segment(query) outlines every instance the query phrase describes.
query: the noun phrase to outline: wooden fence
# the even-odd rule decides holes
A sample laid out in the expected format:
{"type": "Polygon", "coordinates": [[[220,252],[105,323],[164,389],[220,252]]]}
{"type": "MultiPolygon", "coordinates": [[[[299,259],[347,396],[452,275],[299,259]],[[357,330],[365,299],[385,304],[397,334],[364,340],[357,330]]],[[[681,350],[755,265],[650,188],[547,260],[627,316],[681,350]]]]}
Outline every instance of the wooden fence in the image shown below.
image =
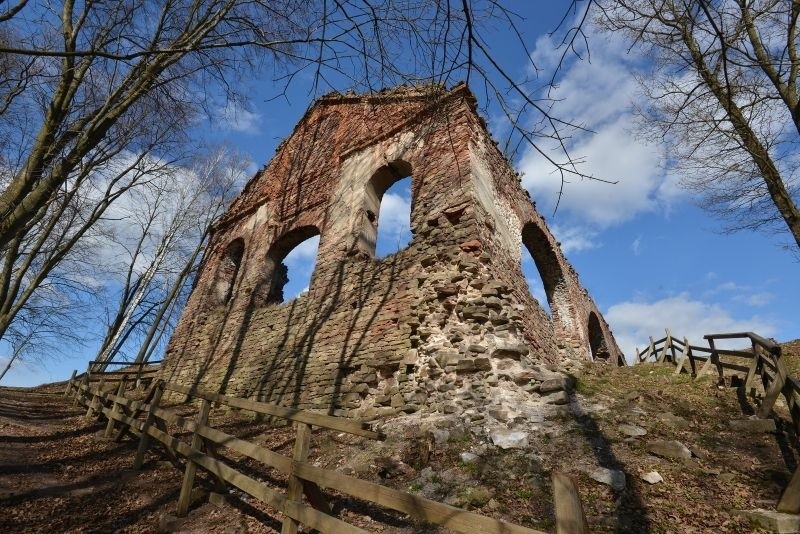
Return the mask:
{"type": "Polygon", "coordinates": [[[716,371],[720,380],[724,379],[724,369],[747,373],[746,383],[749,390],[755,375],[759,374],[763,365],[775,365],[770,355],[776,354],[776,359],[780,359],[780,346],[771,341],[751,332],[718,334],[711,334],[704,336],[708,346],[690,344],[686,338],[674,337],[668,328],[665,337],[655,340],[651,335],[649,345],[642,351],[636,348],[635,364],[647,361],[672,363],[676,366],[675,373],[688,372],[697,378],[716,371]],[[724,349],[715,346],[715,339],[742,339],[750,348],[744,350],[724,349]]]}
{"type": "Polygon", "coordinates": [[[71,384],[77,380],[84,384],[88,384],[92,382],[125,382],[131,381],[135,387],[148,384],[151,382],[160,369],[156,367],[161,361],[155,361],[142,363],[120,362],[105,362],[104,361],[89,361],[85,372],[78,374],[75,369],[70,378],[67,388],[68,393],[71,385],[71,384]],[[123,367],[116,371],[106,371],[105,368],[110,365],[123,367]]]}
{"type": "MultiPolygon", "coordinates": [[[[102,376],[85,374],[80,378],[74,372],[64,395],[74,395],[76,401],[87,408],[86,417],[103,416],[107,419],[105,435],[120,440],[128,432],[139,440],[134,463],[135,470],[141,468],[146,451],[153,441],[161,444],[176,466],[183,459],[184,476],[177,505],[177,515],[186,515],[192,501],[196,469],[201,468],[211,474],[220,493],[230,484],[283,513],[282,534],[296,533],[301,524],[321,532],[352,533],[365,531],[334,516],[322,489],[327,488],[377,505],[404,513],[411,517],[464,533],[511,534],[532,534],[538,531],[468,511],[340,473],[314,466],[307,462],[312,427],[330,429],[372,439],[385,438],[363,422],[208,392],[155,379],[141,401],[126,397],[126,388],[133,383],[121,377],[115,393],[104,388],[108,381],[102,376]],[[293,422],[296,430],[293,455],[289,457],[209,426],[209,413],[213,403],[293,422]],[[288,484],[285,492],[263,483],[225,463],[217,451],[221,446],[268,466],[288,476],[288,484]],[[200,409],[193,421],[161,406],[163,392],[172,392],[200,402],[200,409]],[[189,444],[168,432],[168,424],[192,435],[189,444]],[[307,503],[301,499],[304,493],[307,503]]],[[[553,473],[557,533],[587,533],[585,518],[574,481],[566,475],[553,473]]]]}
{"type": "MultiPolygon", "coordinates": [[[[681,340],[666,330],[666,336],[658,340],[651,338],[648,347],[640,352],[637,346],[634,364],[649,361],[675,364],[675,373],[689,372],[697,378],[716,372],[720,383],[724,383],[726,369],[745,374],[740,386],[754,396],[757,377],[763,387],[763,395],[757,414],[760,419],[770,417],[777,399],[783,394],[792,422],[796,436],[800,436],[800,381],[790,375],[782,358],[780,345],[751,332],[714,334],[704,335],[709,347],[691,345],[685,337],[681,340]],[[716,341],[738,339],[750,345],[750,349],[738,350],[717,348],[716,341]]],[[[777,505],[777,511],[800,514],[800,466],[798,466],[777,505]]]]}

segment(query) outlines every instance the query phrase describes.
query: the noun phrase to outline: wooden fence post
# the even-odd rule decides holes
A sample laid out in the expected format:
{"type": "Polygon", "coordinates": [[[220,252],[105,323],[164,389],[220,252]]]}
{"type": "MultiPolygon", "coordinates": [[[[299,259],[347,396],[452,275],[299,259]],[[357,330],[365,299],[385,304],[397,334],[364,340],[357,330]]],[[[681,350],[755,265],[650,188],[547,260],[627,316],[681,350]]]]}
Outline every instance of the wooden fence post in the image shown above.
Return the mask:
{"type": "Polygon", "coordinates": [[[724,385],[724,374],[722,365],[720,361],[720,357],[715,347],[714,338],[708,339],[710,349],[712,350],[710,357],[711,361],[716,367],[719,381],[719,385],[724,385]]]}
{"type": "Polygon", "coordinates": [[[692,347],[690,346],[687,338],[683,338],[687,348],[687,355],[689,362],[691,370],[691,374],[693,377],[697,376],[697,371],[696,364],[694,356],[692,352],[692,347]]]}
{"type": "Polygon", "coordinates": [[[102,393],[102,389],[104,385],[105,378],[101,377],[97,387],[91,394],[91,398],[89,401],[87,411],[85,415],[85,419],[90,419],[94,414],[95,409],[95,405],[100,406],[100,396],[102,393]]]}
{"type": "MultiPolygon", "coordinates": [[[[783,390],[787,379],[787,371],[781,360],[777,357],[773,357],[776,367],[776,372],[774,381],[769,386],[757,414],[759,418],[765,418],[769,417],[775,402],[783,390]]],[[[791,404],[789,407],[791,411],[791,404]]]]}
{"type": "Polygon", "coordinates": [[[141,431],[140,439],[135,458],[133,469],[137,470],[140,469],[143,463],[145,453],[149,445],[149,436],[147,432],[150,426],[152,425],[155,418],[154,412],[158,407],[163,391],[161,384],[157,385],[152,399],[148,407],[147,414],[143,425],[141,431]]]}
{"type": "Polygon", "coordinates": [[[88,372],[83,375],[80,383],[76,386],[76,393],[74,398],[73,407],[77,407],[80,400],[81,400],[84,393],[81,387],[85,385],[88,388],[89,380],[88,372]]]}
{"type": "Polygon", "coordinates": [[[557,534],[585,534],[589,532],[587,522],[583,510],[581,501],[576,488],[574,480],[568,475],[561,473],[553,472],[552,475],[557,534]]]}
{"type": "MultiPolygon", "coordinates": [[[[176,513],[178,517],[184,517],[188,512],[191,501],[192,490],[196,473],[197,465],[190,457],[187,457],[183,479],[176,513]]],[[[210,408],[210,402],[203,398],[196,422],[197,426],[192,434],[191,447],[193,451],[202,452],[203,448],[203,439],[198,431],[198,427],[206,425],[208,419],[210,408]]]]}
{"type": "MultiPolygon", "coordinates": [[[[109,438],[112,436],[115,424],[114,414],[116,416],[119,412],[119,405],[115,398],[112,405],[111,414],[108,419],[107,425],[104,433],[104,437],[109,438]]],[[[122,380],[121,380],[116,393],[117,396],[123,396],[125,388],[126,381],[124,376],[122,380]]]]}
{"type": "Polygon", "coordinates": [[[672,363],[676,363],[676,348],[671,335],[671,331],[667,328],[667,332],[669,335],[670,339],[670,343],[671,353],[672,363]]]}
{"type": "Polygon", "coordinates": [[[777,506],[777,511],[780,512],[795,514],[800,513],[800,468],[795,470],[789,483],[783,492],[777,506]]]}
{"type": "Polygon", "coordinates": [[[686,338],[684,337],[683,341],[684,345],[681,354],[680,359],[675,361],[676,367],[675,375],[679,375],[686,366],[689,356],[688,356],[690,349],[686,338]]]}
{"type": "Polygon", "coordinates": [[[671,334],[669,329],[665,329],[666,337],[663,345],[661,355],[656,359],[657,363],[661,363],[667,360],[668,352],[671,347],[671,334]]]}
{"type": "Polygon", "coordinates": [[[72,374],[67,384],[66,389],[64,395],[67,398],[69,394],[75,378],[77,373],[77,369],[73,370],[72,374]]]}
{"type": "Polygon", "coordinates": [[[631,365],[636,365],[640,360],[640,353],[637,345],[635,348],[635,356],[633,360],[631,365]]]}
{"type": "MultiPolygon", "coordinates": [[[[293,458],[294,462],[305,462],[308,456],[310,445],[310,427],[307,423],[296,422],[297,434],[293,454],[293,458]]],[[[288,481],[287,500],[300,502],[302,496],[303,488],[302,480],[293,474],[295,469],[293,468],[288,481]]],[[[281,534],[296,534],[298,531],[298,522],[294,519],[288,516],[284,513],[284,517],[282,527],[281,534]]]]}
{"type": "Polygon", "coordinates": [[[696,376],[696,380],[699,380],[703,376],[704,376],[710,372],[711,367],[713,360],[711,353],[707,358],[699,371],[696,376]]]}
{"type": "Polygon", "coordinates": [[[753,358],[748,368],[748,371],[744,381],[744,390],[745,396],[752,386],[752,382],[756,374],[760,364],[760,356],[758,350],[758,346],[754,341],[751,343],[753,354],[753,358]]]}
{"type": "Polygon", "coordinates": [[[645,361],[652,355],[655,359],[655,354],[656,350],[653,338],[652,336],[649,336],[649,340],[650,342],[647,351],[648,351],[644,360],[645,361]]]}
{"type": "Polygon", "coordinates": [[[142,369],[144,364],[140,363],[137,370],[136,375],[135,387],[138,389],[140,387],[141,383],[141,377],[142,369]]]}

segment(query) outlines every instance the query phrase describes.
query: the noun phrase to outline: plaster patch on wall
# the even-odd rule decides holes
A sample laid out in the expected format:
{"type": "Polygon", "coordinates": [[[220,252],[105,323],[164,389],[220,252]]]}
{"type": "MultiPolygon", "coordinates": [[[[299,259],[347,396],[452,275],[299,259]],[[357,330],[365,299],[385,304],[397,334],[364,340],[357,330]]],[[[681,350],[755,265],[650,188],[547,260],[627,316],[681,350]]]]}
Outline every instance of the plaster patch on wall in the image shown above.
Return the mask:
{"type": "Polygon", "coordinates": [[[476,198],[488,213],[494,226],[494,232],[497,243],[504,247],[509,256],[517,261],[521,261],[520,249],[521,245],[521,223],[519,218],[506,200],[499,197],[493,185],[493,175],[487,164],[482,150],[471,142],[470,150],[473,155],[470,162],[472,179],[476,198]]]}
{"type": "Polygon", "coordinates": [[[421,138],[417,139],[416,131],[410,130],[401,133],[394,138],[395,140],[385,149],[385,157],[386,161],[391,161],[404,158],[409,150],[414,149],[418,150],[424,147],[424,140],[421,138]]]}

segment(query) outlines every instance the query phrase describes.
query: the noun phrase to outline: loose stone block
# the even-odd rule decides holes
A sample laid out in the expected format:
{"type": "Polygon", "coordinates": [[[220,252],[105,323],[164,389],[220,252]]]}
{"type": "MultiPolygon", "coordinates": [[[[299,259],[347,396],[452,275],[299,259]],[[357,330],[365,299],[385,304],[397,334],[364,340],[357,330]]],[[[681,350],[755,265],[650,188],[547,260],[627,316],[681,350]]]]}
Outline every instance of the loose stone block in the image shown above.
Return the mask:
{"type": "Polygon", "coordinates": [[[654,484],[658,483],[663,482],[663,477],[656,471],[652,471],[641,475],[641,479],[650,484],[654,484]]]}
{"type": "Polygon", "coordinates": [[[508,344],[504,343],[499,345],[492,351],[491,356],[495,358],[510,358],[515,360],[519,360],[523,356],[527,355],[530,351],[524,344],[508,344]]]}
{"type": "Polygon", "coordinates": [[[776,425],[774,419],[741,419],[739,420],[730,420],[729,425],[732,430],[748,433],[771,433],[776,432],[776,425]]]}
{"type": "Polygon", "coordinates": [[[542,396],[542,401],[548,404],[560,405],[564,405],[569,403],[569,397],[567,393],[563,391],[558,391],[548,395],[542,396]]]}
{"type": "Polygon", "coordinates": [[[502,430],[498,430],[491,432],[490,437],[493,443],[497,446],[503,449],[509,449],[528,448],[528,433],[522,431],[502,430]]]}
{"type": "Polygon", "coordinates": [[[492,369],[491,360],[488,358],[477,358],[473,359],[475,370],[482,371],[488,371],[492,369]]]}
{"type": "Polygon", "coordinates": [[[760,527],[770,532],[784,534],[800,532],[800,515],[777,512],[772,510],[755,509],[753,510],[738,510],[734,513],[745,517],[760,527]]]}
{"type": "Polygon", "coordinates": [[[615,470],[602,467],[597,467],[586,471],[588,476],[596,481],[609,486],[618,491],[623,491],[626,487],[626,477],[624,472],[620,470],[615,470]]]}
{"type": "Polygon", "coordinates": [[[676,440],[656,440],[647,443],[648,451],[657,456],[660,456],[666,458],[687,460],[692,457],[691,451],[682,443],[676,440]]]}
{"type": "Polygon", "coordinates": [[[476,367],[474,359],[462,359],[457,362],[456,367],[456,371],[463,372],[474,371],[476,367]]]}
{"type": "Polygon", "coordinates": [[[550,393],[556,391],[561,391],[566,389],[567,385],[566,377],[561,376],[561,377],[549,379],[543,381],[540,386],[540,393],[545,394],[550,393]]]}

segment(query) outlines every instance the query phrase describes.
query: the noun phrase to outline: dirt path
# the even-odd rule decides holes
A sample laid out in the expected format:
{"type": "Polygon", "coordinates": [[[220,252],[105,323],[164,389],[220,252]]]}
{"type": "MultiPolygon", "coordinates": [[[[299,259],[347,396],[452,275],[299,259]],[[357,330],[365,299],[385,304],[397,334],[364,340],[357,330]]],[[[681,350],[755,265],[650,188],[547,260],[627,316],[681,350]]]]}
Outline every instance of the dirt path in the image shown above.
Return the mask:
{"type": "MultiPolygon", "coordinates": [[[[133,463],[136,444],[129,439],[119,443],[101,437],[104,423],[84,419],[84,411],[73,408],[58,389],[36,390],[0,388],[0,532],[156,532],[164,522],[162,518],[174,508],[180,483],[180,472],[174,469],[158,469],[158,457],[151,456],[143,471],[135,472],[127,468],[133,463]]],[[[210,518],[203,532],[224,531],[223,527],[210,518]]]]}
{"type": "Polygon", "coordinates": [[[9,390],[0,399],[0,453],[0,496],[5,500],[11,497],[32,493],[39,493],[58,484],[60,480],[52,474],[57,466],[49,463],[40,464],[39,458],[43,448],[50,439],[57,439],[67,431],[66,419],[78,411],[71,410],[63,403],[58,403],[58,409],[53,409],[52,395],[28,392],[21,390],[9,390]]]}
{"type": "MultiPolygon", "coordinates": [[[[194,503],[188,517],[180,519],[174,517],[183,472],[167,461],[157,446],[147,452],[142,471],[131,470],[138,442],[127,437],[119,442],[103,437],[105,420],[85,419],[85,410],[72,407],[72,400],[63,398],[63,384],[33,389],[0,388],[0,533],[43,532],[49,533],[74,532],[191,532],[235,534],[248,533],[276,533],[280,531],[280,515],[266,506],[234,490],[228,504],[219,507],[200,499],[194,503]]],[[[295,433],[291,428],[271,429],[266,424],[224,413],[213,414],[215,426],[243,438],[258,439],[260,444],[290,455],[295,433]]],[[[345,510],[343,514],[366,527],[372,520],[363,515],[345,510]]],[[[239,467],[258,469],[250,474],[261,478],[265,474],[249,461],[239,467]]],[[[174,408],[185,416],[194,412],[193,406],[180,405],[174,408]]],[[[207,476],[201,472],[195,484],[212,487],[207,476]]],[[[370,530],[385,531],[379,526],[370,530]]]]}

